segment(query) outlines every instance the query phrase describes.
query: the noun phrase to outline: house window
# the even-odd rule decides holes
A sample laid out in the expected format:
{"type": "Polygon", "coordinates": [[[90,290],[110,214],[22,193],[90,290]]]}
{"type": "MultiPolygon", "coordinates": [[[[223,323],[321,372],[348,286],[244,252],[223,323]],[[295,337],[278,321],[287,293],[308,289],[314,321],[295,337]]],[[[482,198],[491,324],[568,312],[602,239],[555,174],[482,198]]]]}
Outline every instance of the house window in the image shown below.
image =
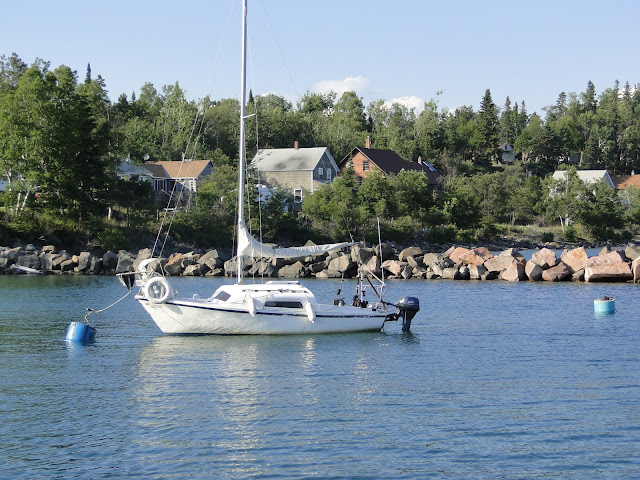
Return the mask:
{"type": "Polygon", "coordinates": [[[360,184],[361,186],[363,179],[363,178],[359,176],[356,176],[356,180],[359,186],[360,184]]]}
{"type": "Polygon", "coordinates": [[[322,179],[324,174],[324,170],[323,167],[319,167],[318,170],[318,175],[320,179],[322,179]]]}
{"type": "Polygon", "coordinates": [[[303,192],[301,188],[299,189],[294,189],[294,203],[302,203],[303,197],[303,192]]]}
{"type": "Polygon", "coordinates": [[[327,180],[330,181],[331,181],[332,177],[332,171],[329,167],[327,170],[327,180]]]}
{"type": "Polygon", "coordinates": [[[365,161],[367,160],[363,161],[363,171],[368,171],[370,170],[370,166],[369,161],[365,161]]]}

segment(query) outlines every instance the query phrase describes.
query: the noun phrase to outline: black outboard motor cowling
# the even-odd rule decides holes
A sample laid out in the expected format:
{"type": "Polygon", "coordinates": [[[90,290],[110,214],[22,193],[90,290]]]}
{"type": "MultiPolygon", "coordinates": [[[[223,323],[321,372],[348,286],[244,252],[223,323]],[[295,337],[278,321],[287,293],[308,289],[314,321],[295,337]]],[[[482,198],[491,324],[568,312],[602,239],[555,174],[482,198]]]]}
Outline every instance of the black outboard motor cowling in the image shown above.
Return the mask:
{"type": "Polygon", "coordinates": [[[419,304],[419,299],[415,297],[402,297],[399,302],[395,306],[397,307],[399,316],[402,317],[402,331],[406,332],[410,331],[411,322],[414,317],[420,309],[419,304]]]}

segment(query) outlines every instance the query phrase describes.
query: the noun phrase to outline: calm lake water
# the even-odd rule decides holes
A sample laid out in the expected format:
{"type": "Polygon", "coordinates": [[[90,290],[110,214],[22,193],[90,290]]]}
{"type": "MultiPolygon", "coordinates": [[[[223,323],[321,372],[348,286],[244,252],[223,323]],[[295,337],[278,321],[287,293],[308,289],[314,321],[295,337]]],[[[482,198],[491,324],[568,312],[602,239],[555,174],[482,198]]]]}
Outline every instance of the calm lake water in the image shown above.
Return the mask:
{"type": "MultiPolygon", "coordinates": [[[[68,345],[64,340],[68,323],[83,319],[86,307],[103,308],[126,293],[114,277],[1,276],[0,287],[0,479],[191,478],[293,478],[378,479],[382,478],[513,479],[561,478],[580,479],[640,478],[640,298],[637,284],[564,284],[432,281],[390,281],[387,299],[394,302],[404,295],[418,296],[422,306],[409,334],[401,334],[400,324],[389,324],[382,333],[264,337],[164,336],[131,297],[92,319],[98,338],[90,345],[68,345]],[[616,297],[617,313],[596,318],[592,300],[605,294],[616,297]]],[[[211,293],[223,279],[178,278],[170,280],[181,293],[211,293]]],[[[322,301],[331,301],[340,281],[305,280],[322,301]]]]}

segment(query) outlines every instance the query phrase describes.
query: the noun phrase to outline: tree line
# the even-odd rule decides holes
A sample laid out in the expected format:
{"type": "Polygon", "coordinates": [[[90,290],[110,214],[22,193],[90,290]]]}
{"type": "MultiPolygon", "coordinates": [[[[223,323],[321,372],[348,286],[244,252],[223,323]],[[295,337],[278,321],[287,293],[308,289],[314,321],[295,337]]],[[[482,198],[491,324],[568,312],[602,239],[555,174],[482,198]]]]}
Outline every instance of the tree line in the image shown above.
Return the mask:
{"type": "MultiPolygon", "coordinates": [[[[426,102],[420,111],[379,99],[366,106],[355,92],[321,94],[307,91],[295,105],[278,95],[249,95],[247,112],[256,114],[246,127],[249,159],[259,148],[286,148],[298,139],[300,146],[327,146],[338,161],[370,137],[374,148],[391,149],[410,162],[420,157],[434,164],[444,176],[436,194],[420,178],[409,172],[390,177],[374,175],[359,184],[350,173],[312,195],[306,195],[301,215],[282,212],[278,204],[266,205],[263,226],[268,238],[296,239],[299,234],[333,238],[353,231],[371,236],[379,217],[389,238],[422,235],[432,239],[466,236],[472,238],[495,236],[501,226],[533,224],[543,227],[558,225],[560,218],[571,218],[575,225],[562,234],[610,237],[623,228],[635,233],[637,193],[630,189],[624,202],[578,183],[562,190],[552,184],[549,173],[577,162],[579,168],[607,169],[612,173],[640,172],[640,93],[627,82],[622,88],[618,82],[598,94],[590,81],[583,93],[560,93],[556,101],[540,113],[528,114],[525,102],[507,100],[498,108],[487,88],[477,111],[470,105],[450,111],[439,106],[437,97],[426,102]],[[518,157],[514,165],[502,165],[499,144],[512,144],[518,157]],[[559,194],[549,197],[551,188],[559,194]]],[[[154,220],[149,189],[138,182],[118,180],[114,168],[127,156],[135,162],[192,158],[212,160],[217,172],[197,193],[197,210],[176,220],[177,235],[189,242],[189,228],[208,222],[223,225],[211,234],[228,239],[233,223],[232,185],[219,180],[236,176],[239,105],[237,99],[188,99],[178,82],[158,88],[146,82],[137,93],[123,94],[111,102],[104,77],[93,76],[89,65],[83,79],[65,65],[53,69],[48,61],[36,60],[30,66],[14,54],[0,57],[0,174],[9,184],[3,215],[12,222],[29,221],[41,229],[71,228],[98,231],[122,225],[122,211],[138,216],[137,225],[154,220]],[[108,212],[116,210],[115,219],[107,220],[108,212]]],[[[281,202],[287,192],[278,192],[273,201],[281,202]]]]}

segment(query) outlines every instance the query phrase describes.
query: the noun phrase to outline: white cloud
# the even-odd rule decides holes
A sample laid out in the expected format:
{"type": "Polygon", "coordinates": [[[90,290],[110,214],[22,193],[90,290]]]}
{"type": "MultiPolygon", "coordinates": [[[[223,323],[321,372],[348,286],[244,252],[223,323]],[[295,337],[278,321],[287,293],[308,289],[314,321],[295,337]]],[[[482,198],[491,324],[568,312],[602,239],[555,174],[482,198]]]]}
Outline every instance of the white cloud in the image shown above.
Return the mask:
{"type": "Polygon", "coordinates": [[[346,91],[355,91],[360,96],[364,96],[368,90],[371,82],[367,79],[361,76],[357,77],[348,77],[343,80],[329,80],[316,83],[311,89],[312,91],[323,94],[329,93],[333,91],[337,93],[337,99],[346,91]]]}
{"type": "Polygon", "coordinates": [[[415,113],[418,114],[423,110],[425,101],[421,98],[414,96],[406,96],[402,97],[395,98],[385,102],[385,106],[389,107],[395,103],[397,103],[405,106],[409,109],[415,108],[415,113]]]}

